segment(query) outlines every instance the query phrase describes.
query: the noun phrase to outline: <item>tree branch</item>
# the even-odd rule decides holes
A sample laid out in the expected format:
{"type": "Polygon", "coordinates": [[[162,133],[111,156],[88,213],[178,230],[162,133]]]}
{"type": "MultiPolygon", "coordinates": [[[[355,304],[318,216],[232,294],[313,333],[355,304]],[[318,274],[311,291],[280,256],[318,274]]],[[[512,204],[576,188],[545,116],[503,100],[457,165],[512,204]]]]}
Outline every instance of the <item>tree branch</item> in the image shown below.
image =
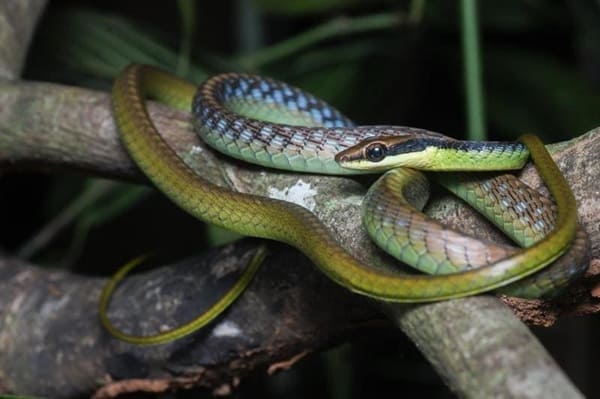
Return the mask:
{"type": "MultiPolygon", "coordinates": [[[[151,347],[137,347],[112,339],[100,326],[97,314],[98,298],[105,279],[85,277],[61,271],[45,271],[11,258],[0,261],[0,276],[3,288],[0,293],[0,380],[5,388],[22,393],[27,392],[52,397],[71,397],[89,394],[102,382],[108,383],[114,380],[169,379],[168,388],[196,385],[216,389],[226,384],[233,386],[235,379],[251,370],[291,358],[298,354],[316,350],[361,328],[385,323],[377,320],[360,299],[322,277],[303,256],[290,256],[288,247],[272,246],[270,255],[249,289],[219,320],[197,334],[170,344],[151,347]],[[325,295],[313,295],[314,290],[325,295]]],[[[111,307],[110,318],[122,328],[138,334],[148,334],[169,326],[173,327],[197,315],[201,309],[214,301],[237,276],[256,248],[256,242],[245,240],[237,244],[208,251],[197,257],[129,278],[118,291],[111,307]]]]}
{"type": "MultiPolygon", "coordinates": [[[[36,394],[52,387],[37,384],[33,381],[51,380],[57,397],[88,392],[103,374],[117,379],[162,378],[160,386],[204,385],[214,388],[233,382],[245,370],[317,349],[354,329],[378,319],[368,303],[372,302],[347,294],[308,267],[305,258],[290,255],[290,248],[277,246],[251,290],[218,323],[190,339],[160,347],[136,348],[110,339],[99,327],[94,313],[101,281],[61,272],[44,272],[34,267],[16,267],[19,261],[6,259],[1,268],[0,343],[9,343],[12,352],[1,346],[0,370],[10,370],[1,377],[3,385],[14,390],[28,389],[36,394]],[[227,325],[242,326],[243,337],[212,345],[211,340],[220,337],[219,331],[227,325]],[[74,376],[65,371],[64,356],[68,349],[87,345],[85,350],[69,350],[72,364],[86,364],[95,359],[89,367],[78,367],[74,376]],[[22,348],[42,347],[41,353],[51,362],[41,370],[26,372],[39,353],[22,348]],[[144,367],[143,375],[132,375],[131,360],[144,367]],[[27,363],[16,362],[16,353],[27,353],[27,363]],[[319,317],[312,312],[319,307],[322,313],[319,317]],[[35,300],[20,299],[34,294],[35,300]],[[264,314],[265,319],[256,319],[256,314],[264,314]]],[[[523,386],[523,381],[543,391],[544,396],[555,397],[578,395],[573,387],[536,340],[497,299],[488,296],[406,308],[385,304],[388,315],[417,343],[454,390],[466,396],[478,393],[527,397],[515,387],[523,386]],[[496,341],[472,338],[493,327],[496,341]],[[461,368],[456,368],[456,347],[462,357],[461,368]],[[483,311],[474,316],[474,308],[483,311]]],[[[145,181],[119,145],[111,115],[108,94],[44,83],[3,83],[0,85],[0,166],[14,168],[28,166],[45,170],[72,170],[140,182],[145,181]]],[[[188,114],[152,104],[151,116],[169,143],[197,172],[219,185],[228,185],[237,191],[284,197],[291,189],[304,193],[303,202],[333,229],[344,245],[367,261],[383,260],[360,226],[359,206],[366,184],[343,177],[302,175],[259,169],[210,152],[191,131],[188,114]]],[[[596,263],[582,284],[573,289],[572,295],[557,301],[506,301],[524,320],[549,325],[561,314],[597,312],[598,300],[589,293],[597,279],[599,217],[595,178],[599,172],[595,157],[599,149],[598,129],[564,144],[552,146],[556,160],[571,183],[580,206],[581,219],[592,240],[592,252],[596,263]]],[[[122,328],[131,328],[139,334],[178,324],[198,311],[195,301],[176,296],[207,293],[197,285],[188,289],[183,287],[191,274],[196,284],[206,284],[206,272],[196,274],[184,265],[162,268],[146,276],[129,279],[127,294],[116,296],[111,315],[122,328]],[[150,282],[158,287],[178,284],[171,294],[164,288],[161,293],[162,311],[146,295],[150,282]]],[[[458,202],[444,197],[435,201],[429,210],[432,215],[471,232],[496,238],[497,232],[458,202]]],[[[242,265],[249,249],[242,244],[208,252],[201,260],[213,269],[223,266],[214,260],[228,254],[229,262],[242,265]]],[[[521,178],[536,188],[540,183],[530,166],[521,178]]],[[[110,385],[98,395],[108,395],[112,388],[118,391],[141,385],[110,385]]]]}

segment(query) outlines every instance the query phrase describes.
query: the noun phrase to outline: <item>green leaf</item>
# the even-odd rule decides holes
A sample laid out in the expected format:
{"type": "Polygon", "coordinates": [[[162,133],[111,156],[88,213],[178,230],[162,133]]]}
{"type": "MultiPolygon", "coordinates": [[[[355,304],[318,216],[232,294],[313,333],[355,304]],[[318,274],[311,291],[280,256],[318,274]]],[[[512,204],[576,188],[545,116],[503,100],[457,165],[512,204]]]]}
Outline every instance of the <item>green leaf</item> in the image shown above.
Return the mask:
{"type": "Polygon", "coordinates": [[[188,76],[190,65],[190,59],[194,35],[196,28],[195,22],[196,20],[196,2],[193,0],[178,0],[178,6],[181,24],[181,34],[179,56],[176,69],[176,73],[180,76],[188,76]]]}
{"type": "Polygon", "coordinates": [[[356,35],[363,33],[384,30],[388,30],[399,25],[401,21],[400,15],[396,13],[381,13],[355,17],[338,17],[327,21],[290,38],[250,54],[245,55],[236,59],[237,63],[243,67],[250,70],[260,68],[276,61],[280,61],[284,58],[317,45],[319,43],[336,38],[343,37],[348,41],[352,41],[350,35],[356,35]]]}
{"type": "MultiPolygon", "coordinates": [[[[173,72],[181,61],[181,55],[158,40],[156,32],[152,35],[147,28],[142,29],[132,22],[122,17],[93,11],[83,8],[73,8],[52,17],[44,38],[46,53],[51,53],[50,58],[58,64],[67,67],[64,71],[66,81],[73,81],[73,71],[75,76],[86,75],[97,79],[112,80],[124,67],[133,62],[155,65],[173,72]]],[[[208,72],[198,66],[190,65],[181,76],[200,82],[206,79],[208,72]]],[[[191,43],[193,23],[187,21],[183,38],[191,43]]],[[[184,53],[191,51],[184,48],[184,53]]],[[[60,71],[64,68],[55,68],[60,71]]],[[[189,57],[189,53],[183,57],[189,57]]]]}
{"type": "MultiPolygon", "coordinates": [[[[31,258],[48,247],[67,227],[74,226],[74,232],[71,238],[69,248],[62,264],[72,264],[80,253],[83,248],[90,230],[114,219],[138,203],[149,190],[145,187],[133,186],[105,180],[93,179],[88,179],[80,190],[43,226],[19,249],[19,255],[25,258],[31,258]]],[[[65,185],[60,181],[55,186],[60,190],[65,185]]]]}

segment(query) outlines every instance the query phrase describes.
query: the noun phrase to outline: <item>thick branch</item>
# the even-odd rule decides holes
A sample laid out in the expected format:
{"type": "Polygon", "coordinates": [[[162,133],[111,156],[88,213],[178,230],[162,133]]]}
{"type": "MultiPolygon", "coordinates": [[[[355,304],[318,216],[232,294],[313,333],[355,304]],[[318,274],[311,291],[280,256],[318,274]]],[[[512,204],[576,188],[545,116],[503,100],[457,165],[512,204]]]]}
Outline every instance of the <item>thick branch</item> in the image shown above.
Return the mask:
{"type": "MultiPolygon", "coordinates": [[[[385,324],[381,319],[377,321],[361,299],[323,278],[303,256],[290,256],[289,248],[275,245],[270,248],[270,255],[250,287],[227,313],[209,327],[194,335],[171,344],[152,347],[137,347],[114,340],[101,328],[97,314],[98,299],[104,280],[74,275],[61,271],[45,271],[14,259],[0,260],[0,354],[0,387],[22,393],[38,394],[47,397],[71,397],[85,395],[97,388],[100,381],[143,379],[169,381],[162,389],[195,385],[216,389],[229,385],[248,371],[268,365],[275,371],[279,362],[316,350],[359,328],[385,324]]],[[[149,334],[190,319],[215,300],[238,275],[256,248],[256,242],[246,240],[234,245],[209,251],[194,259],[190,259],[129,278],[115,296],[110,316],[120,327],[137,334],[149,334]]]]}
{"type": "MultiPolygon", "coordinates": [[[[516,391],[515,387],[525,382],[545,390],[543,396],[573,396],[572,387],[528,331],[519,326],[498,300],[487,296],[409,308],[387,306],[399,326],[418,344],[454,389],[465,395],[473,394],[508,395],[525,398],[525,393],[516,391]],[[495,333],[499,340],[493,343],[470,338],[474,321],[484,326],[496,326],[495,333]],[[537,373],[523,376],[519,371],[508,372],[501,378],[485,378],[492,373],[515,368],[522,371],[532,366],[537,373]],[[467,368],[460,370],[453,367],[455,346],[458,342],[467,368]],[[498,331],[497,320],[506,320],[504,334],[498,331]],[[487,310],[473,320],[473,307],[487,310]],[[435,325],[435,319],[443,320],[443,329],[435,325]],[[483,348],[490,354],[487,360],[482,358],[483,348]]],[[[0,90],[0,165],[18,167],[28,164],[47,169],[84,170],[91,173],[140,181],[144,181],[120,146],[115,133],[107,94],[46,84],[3,84],[0,90]]],[[[345,246],[369,262],[381,255],[369,241],[361,228],[358,207],[365,187],[357,181],[339,177],[313,176],[267,171],[240,164],[215,154],[202,145],[191,131],[188,114],[152,106],[152,117],[169,142],[190,165],[215,183],[229,185],[239,191],[285,198],[292,191],[326,223],[332,228],[345,246]]],[[[600,167],[594,160],[599,149],[598,130],[557,147],[556,158],[572,185],[580,204],[582,220],[592,239],[594,258],[599,257],[598,202],[594,181],[600,167]]],[[[186,358],[191,364],[204,366],[201,372],[192,373],[191,381],[174,380],[170,363],[181,348],[133,348],[110,340],[98,328],[93,314],[81,314],[83,326],[69,342],[89,342],[92,349],[105,353],[98,359],[106,359],[124,351],[145,364],[147,359],[162,359],[161,370],[174,383],[194,383],[196,378],[216,383],[205,375],[215,369],[201,356],[186,358]]],[[[573,303],[539,301],[511,302],[511,306],[526,320],[548,323],[562,313],[596,312],[598,303],[588,292],[596,274],[595,269],[586,282],[577,288],[573,303]],[[528,308],[535,308],[537,320],[532,318],[528,308]]],[[[301,300],[289,302],[284,294],[279,305],[264,311],[288,323],[312,323],[306,314],[296,312],[307,296],[322,299],[319,303],[365,303],[356,298],[349,299],[343,290],[334,288],[317,274],[306,286],[301,300]]],[[[495,232],[463,206],[451,200],[443,200],[432,207],[434,215],[468,230],[495,236],[495,232]]],[[[213,352],[219,364],[228,364],[232,376],[240,371],[231,365],[246,361],[252,367],[253,350],[260,342],[235,340],[236,354],[213,352]]],[[[280,330],[277,347],[281,357],[318,346],[288,335],[289,331],[280,330]]],[[[43,300],[23,310],[20,303],[0,300],[0,315],[6,324],[6,314],[18,321],[43,306],[43,300]]],[[[117,298],[115,318],[124,322],[124,326],[140,324],[136,311],[125,306],[123,298],[117,298]]],[[[293,287],[295,274],[286,270],[283,274],[261,274],[275,287],[293,287]]],[[[217,327],[183,343],[186,353],[197,353],[217,327]]],[[[83,291],[94,293],[85,308],[89,310],[94,303],[100,282],[78,278],[83,291]]],[[[96,364],[97,369],[78,380],[82,386],[89,387],[99,369],[123,378],[103,364],[96,364]]],[[[185,304],[173,306],[161,320],[167,320],[179,311],[185,313],[185,304]]],[[[530,167],[522,178],[536,187],[539,183],[530,167]]],[[[28,386],[18,376],[4,382],[9,386],[28,386]]],[[[322,331],[327,341],[340,332],[343,327],[322,331]]],[[[42,279],[52,278],[36,269],[28,269],[31,276],[42,279]]],[[[153,331],[161,324],[157,316],[143,330],[153,331]]],[[[18,276],[11,261],[5,264],[5,274],[18,276]]],[[[58,323],[72,312],[60,310],[53,322],[58,323]]],[[[39,328],[48,341],[51,325],[47,324],[39,328]]],[[[135,307],[145,303],[141,294],[133,297],[135,307]]],[[[348,315],[344,304],[341,308],[326,310],[348,315]]],[[[283,358],[274,355],[260,358],[265,362],[283,358]]],[[[261,301],[280,297],[272,292],[261,301]]],[[[4,336],[7,342],[15,342],[15,335],[4,336]]],[[[34,343],[29,341],[22,348],[31,348],[34,343]]],[[[65,298],[61,288],[56,297],[65,298]]],[[[57,354],[48,344],[48,353],[57,354]]],[[[177,370],[191,372],[190,367],[177,370]]],[[[256,308],[245,316],[256,314],[256,308]]],[[[237,312],[237,304],[230,312],[237,312]]],[[[197,312],[195,305],[190,312],[197,312]]]]}
{"type": "MultiPolygon", "coordinates": [[[[90,174],[140,182],[146,182],[120,144],[112,120],[108,94],[83,89],[43,83],[5,83],[0,86],[0,167],[33,167],[47,171],[66,170],[78,170],[90,174]]],[[[300,189],[304,196],[302,204],[310,207],[324,222],[332,227],[350,249],[358,253],[368,250],[367,258],[378,253],[362,231],[358,214],[358,207],[368,181],[359,181],[341,177],[305,175],[257,168],[222,156],[207,148],[192,131],[189,114],[150,103],[150,110],[155,123],[168,142],[191,167],[216,184],[227,185],[238,191],[274,197],[284,197],[289,190],[300,189]]],[[[600,258],[600,216],[596,211],[600,202],[596,189],[596,177],[600,167],[596,161],[596,155],[600,145],[600,130],[596,129],[573,140],[549,146],[559,166],[572,187],[579,205],[580,219],[592,242],[592,254],[594,259],[600,258]]],[[[504,238],[467,207],[449,197],[433,200],[428,210],[431,215],[463,230],[499,240],[504,238]]],[[[521,179],[533,187],[545,191],[534,168],[530,166],[521,173],[521,179]]],[[[596,312],[595,308],[578,308],[576,312],[596,312]]],[[[591,274],[596,275],[596,269],[592,267],[591,274]]]]}

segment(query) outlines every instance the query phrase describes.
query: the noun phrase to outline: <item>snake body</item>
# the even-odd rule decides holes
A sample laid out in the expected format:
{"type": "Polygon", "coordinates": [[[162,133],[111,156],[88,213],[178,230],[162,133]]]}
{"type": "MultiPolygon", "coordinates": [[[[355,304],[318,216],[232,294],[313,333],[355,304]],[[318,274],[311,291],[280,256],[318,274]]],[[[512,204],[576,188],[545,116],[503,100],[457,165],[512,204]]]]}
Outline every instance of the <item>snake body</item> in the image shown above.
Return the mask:
{"type": "MultiPolygon", "coordinates": [[[[183,209],[199,219],[224,227],[245,235],[272,239],[290,244],[305,253],[319,269],[337,283],[357,293],[382,300],[398,302],[425,302],[471,295],[509,284],[541,269],[561,256],[572,242],[577,230],[575,201],[569,187],[539,140],[531,136],[524,136],[519,143],[478,144],[453,140],[439,134],[412,128],[385,126],[356,127],[338,111],[310,95],[281,82],[247,75],[231,74],[218,76],[207,81],[198,90],[191,106],[190,101],[196,89],[193,85],[151,67],[135,65],[124,70],[114,82],[112,98],[115,118],[123,144],[142,171],[162,192],[183,209]],[[342,247],[323,223],[305,208],[278,200],[235,192],[215,185],[195,174],[163,140],[150,120],[144,102],[145,95],[184,109],[192,109],[195,115],[194,125],[197,131],[209,145],[232,156],[265,166],[319,173],[365,173],[340,167],[334,156],[342,151],[375,139],[390,137],[416,138],[418,143],[439,141],[445,143],[439,149],[453,155],[458,165],[464,165],[464,155],[475,155],[477,159],[473,164],[492,168],[498,161],[501,169],[521,168],[529,153],[557,203],[555,226],[544,238],[525,250],[504,251],[499,259],[487,262],[488,266],[444,275],[403,275],[370,267],[358,260],[342,247]]],[[[442,231],[431,226],[416,242],[424,242],[442,231]]],[[[106,309],[111,289],[104,294],[102,314],[106,309]]],[[[111,327],[108,319],[103,317],[104,326],[111,327]]],[[[440,162],[435,157],[427,163],[440,162]]],[[[407,208],[411,216],[416,210],[407,208]]]]}
{"type": "MultiPolygon", "coordinates": [[[[469,269],[487,266],[515,253],[517,248],[467,236],[457,232],[420,212],[428,198],[429,184],[424,175],[413,169],[402,168],[389,171],[370,188],[362,204],[363,223],[372,239],[389,254],[423,272],[431,274],[447,274],[469,269]]],[[[543,239],[551,230],[555,224],[556,209],[552,201],[518,180],[514,175],[506,174],[494,176],[466,174],[444,173],[434,175],[435,180],[477,210],[520,245],[526,247],[543,239]]],[[[584,230],[579,228],[573,241],[567,252],[547,268],[541,271],[498,290],[504,294],[527,298],[555,296],[587,270],[589,251],[589,241],[584,230]]]]}
{"type": "MultiPolygon", "coordinates": [[[[243,74],[222,74],[209,79],[197,89],[192,106],[195,130],[208,145],[230,156],[266,167],[314,173],[339,174],[369,173],[402,165],[430,171],[464,171],[521,169],[529,156],[528,148],[520,142],[485,142],[456,140],[428,130],[399,126],[357,126],[334,107],[304,91],[274,79],[243,74]],[[366,152],[380,142],[385,145],[388,156],[383,160],[368,162],[366,152]]],[[[414,169],[393,169],[372,186],[363,202],[362,213],[364,224],[373,240],[388,253],[407,264],[429,274],[447,274],[489,265],[516,253],[513,247],[475,239],[454,231],[432,220],[420,212],[427,199],[423,192],[427,179],[414,169]]],[[[556,210],[551,201],[510,175],[474,180],[473,174],[445,174],[437,176],[438,182],[472,205],[522,246],[529,246],[543,239],[554,226],[556,210]]],[[[525,297],[537,297],[556,293],[571,281],[579,277],[586,267],[587,238],[583,229],[579,229],[569,253],[552,267],[503,291],[525,297]]]]}
{"type": "MultiPolygon", "coordinates": [[[[335,156],[370,139],[410,140],[414,143],[430,143],[429,147],[437,152],[433,162],[420,151],[414,151],[416,160],[410,166],[430,170],[489,170],[520,169],[529,157],[529,152],[524,144],[513,142],[478,142],[454,140],[446,136],[423,129],[398,126],[356,126],[336,109],[318,98],[285,83],[268,78],[242,74],[224,74],[213,77],[200,86],[193,100],[194,128],[206,143],[221,152],[244,161],[268,167],[303,172],[341,175],[359,173],[370,173],[391,168],[383,162],[369,165],[368,170],[359,170],[342,167],[335,156]]],[[[410,148],[410,143],[403,142],[404,148],[410,148]]]]}

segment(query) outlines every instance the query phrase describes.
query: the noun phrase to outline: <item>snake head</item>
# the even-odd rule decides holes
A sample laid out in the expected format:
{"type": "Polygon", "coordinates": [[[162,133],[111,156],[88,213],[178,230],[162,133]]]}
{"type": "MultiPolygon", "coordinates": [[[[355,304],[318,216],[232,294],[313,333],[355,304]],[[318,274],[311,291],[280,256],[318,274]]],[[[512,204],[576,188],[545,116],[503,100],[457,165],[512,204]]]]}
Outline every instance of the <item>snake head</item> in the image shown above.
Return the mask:
{"type": "Polygon", "coordinates": [[[351,169],[380,171],[402,166],[408,166],[421,169],[423,161],[427,159],[427,151],[429,147],[427,140],[411,135],[403,135],[401,136],[391,136],[370,138],[363,141],[336,154],[335,160],[341,167],[351,169]]]}

